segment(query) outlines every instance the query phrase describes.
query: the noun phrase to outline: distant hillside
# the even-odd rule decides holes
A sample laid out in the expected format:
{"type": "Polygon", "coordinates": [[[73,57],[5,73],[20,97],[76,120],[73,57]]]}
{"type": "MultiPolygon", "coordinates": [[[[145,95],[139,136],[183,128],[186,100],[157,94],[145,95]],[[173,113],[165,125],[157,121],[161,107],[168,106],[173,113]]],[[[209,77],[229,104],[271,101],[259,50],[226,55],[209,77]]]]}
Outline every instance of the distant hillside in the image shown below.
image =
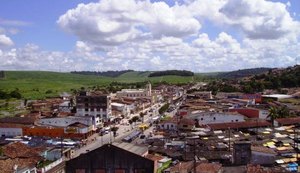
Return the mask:
{"type": "Polygon", "coordinates": [[[216,77],[221,78],[225,78],[230,79],[239,78],[248,77],[254,75],[256,75],[268,72],[268,71],[272,69],[270,68],[255,68],[251,69],[246,69],[234,71],[228,72],[219,73],[216,77]]]}
{"type": "Polygon", "coordinates": [[[166,76],[170,75],[181,76],[194,76],[194,73],[190,71],[182,70],[168,70],[164,71],[158,71],[150,73],[148,77],[153,77],[166,76]]]}
{"type": "Polygon", "coordinates": [[[280,69],[280,68],[273,69],[268,71],[268,73],[261,74],[259,75],[255,75],[250,78],[251,81],[255,81],[264,85],[266,87],[264,88],[273,89],[286,88],[299,87],[300,85],[300,65],[296,65],[296,66],[285,68],[280,69]]]}
{"type": "Polygon", "coordinates": [[[96,71],[72,71],[71,73],[75,74],[88,75],[102,76],[111,77],[117,77],[125,73],[132,72],[134,71],[132,70],[123,70],[121,71],[106,71],[102,72],[96,71]]]}

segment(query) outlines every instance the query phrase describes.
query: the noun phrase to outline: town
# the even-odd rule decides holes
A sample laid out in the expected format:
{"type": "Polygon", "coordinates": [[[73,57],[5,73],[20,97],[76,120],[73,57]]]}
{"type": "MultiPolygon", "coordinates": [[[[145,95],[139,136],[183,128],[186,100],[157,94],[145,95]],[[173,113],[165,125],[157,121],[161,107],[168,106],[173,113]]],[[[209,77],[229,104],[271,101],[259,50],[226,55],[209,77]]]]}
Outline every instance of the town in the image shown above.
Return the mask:
{"type": "Polygon", "coordinates": [[[300,133],[300,119],[298,106],[284,100],[300,100],[299,90],[292,90],[287,94],[265,93],[247,94],[239,92],[219,92],[214,96],[211,91],[200,91],[207,83],[188,84],[179,86],[164,84],[153,87],[149,81],[144,88],[134,89],[123,89],[114,93],[105,93],[95,90],[81,90],[76,94],[62,93],[59,97],[49,98],[43,100],[27,101],[22,106],[30,111],[29,113],[11,117],[0,118],[1,151],[0,165],[2,172],[59,173],[67,172],[78,173],[95,172],[99,173],[112,171],[120,173],[134,172],[143,173],[196,173],[257,172],[269,173],[298,172],[300,133]]]}

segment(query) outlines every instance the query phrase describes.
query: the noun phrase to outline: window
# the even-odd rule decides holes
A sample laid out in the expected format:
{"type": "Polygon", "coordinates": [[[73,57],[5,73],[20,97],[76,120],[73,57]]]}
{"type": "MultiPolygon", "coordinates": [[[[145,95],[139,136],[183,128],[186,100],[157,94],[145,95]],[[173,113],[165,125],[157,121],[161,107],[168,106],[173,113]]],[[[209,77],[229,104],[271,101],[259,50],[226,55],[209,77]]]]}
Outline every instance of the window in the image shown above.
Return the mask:
{"type": "Polygon", "coordinates": [[[216,120],[216,117],[213,117],[213,120],[216,120]]]}
{"type": "Polygon", "coordinates": [[[201,118],[201,121],[203,121],[203,118],[201,118]]]}
{"type": "Polygon", "coordinates": [[[238,122],[238,119],[236,119],[236,122],[238,122]]]}
{"type": "Polygon", "coordinates": [[[88,108],[85,108],[85,111],[88,111],[88,108]]]}

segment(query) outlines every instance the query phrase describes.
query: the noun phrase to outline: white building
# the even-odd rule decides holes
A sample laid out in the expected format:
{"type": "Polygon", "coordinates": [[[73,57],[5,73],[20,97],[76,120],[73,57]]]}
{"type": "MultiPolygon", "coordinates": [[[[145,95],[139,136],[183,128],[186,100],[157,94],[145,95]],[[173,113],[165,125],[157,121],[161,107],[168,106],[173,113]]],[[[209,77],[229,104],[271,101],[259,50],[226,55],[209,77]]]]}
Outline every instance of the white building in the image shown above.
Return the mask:
{"type": "Polygon", "coordinates": [[[76,123],[80,123],[89,126],[93,126],[93,128],[96,128],[97,124],[93,118],[92,116],[82,116],[84,117],[76,116],[68,116],[70,117],[66,117],[50,118],[44,118],[39,120],[38,123],[39,125],[48,126],[63,127],[67,127],[71,125],[76,123]]]}
{"type": "Polygon", "coordinates": [[[13,125],[5,124],[1,124],[0,127],[0,135],[3,137],[8,137],[23,136],[23,135],[22,131],[23,132],[21,127],[18,127],[13,125]]]}
{"type": "Polygon", "coordinates": [[[92,116],[94,121],[95,122],[97,126],[102,126],[104,122],[106,122],[110,120],[112,112],[111,107],[111,99],[110,95],[100,94],[99,95],[82,92],[84,93],[80,93],[80,95],[76,97],[76,116],[92,116]]]}
{"type": "Polygon", "coordinates": [[[145,97],[151,97],[152,95],[151,86],[150,82],[148,85],[147,83],[146,89],[122,89],[122,90],[117,92],[116,95],[118,97],[130,97],[134,98],[145,97]]]}
{"type": "Polygon", "coordinates": [[[216,112],[204,112],[194,111],[187,117],[190,119],[197,120],[199,124],[199,125],[208,124],[226,123],[233,122],[244,122],[244,116],[240,114],[236,113],[220,112],[222,113],[216,112]]]}

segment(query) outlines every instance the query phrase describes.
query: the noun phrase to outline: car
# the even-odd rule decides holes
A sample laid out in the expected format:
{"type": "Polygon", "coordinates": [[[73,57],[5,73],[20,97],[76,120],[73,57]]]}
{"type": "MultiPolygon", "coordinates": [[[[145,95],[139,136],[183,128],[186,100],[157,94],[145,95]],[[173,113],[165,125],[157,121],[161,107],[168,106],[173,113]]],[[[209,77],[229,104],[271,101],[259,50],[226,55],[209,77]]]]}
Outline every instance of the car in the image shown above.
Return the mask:
{"type": "Polygon", "coordinates": [[[141,136],[140,134],[140,139],[144,139],[146,137],[143,133],[141,136]]]}

